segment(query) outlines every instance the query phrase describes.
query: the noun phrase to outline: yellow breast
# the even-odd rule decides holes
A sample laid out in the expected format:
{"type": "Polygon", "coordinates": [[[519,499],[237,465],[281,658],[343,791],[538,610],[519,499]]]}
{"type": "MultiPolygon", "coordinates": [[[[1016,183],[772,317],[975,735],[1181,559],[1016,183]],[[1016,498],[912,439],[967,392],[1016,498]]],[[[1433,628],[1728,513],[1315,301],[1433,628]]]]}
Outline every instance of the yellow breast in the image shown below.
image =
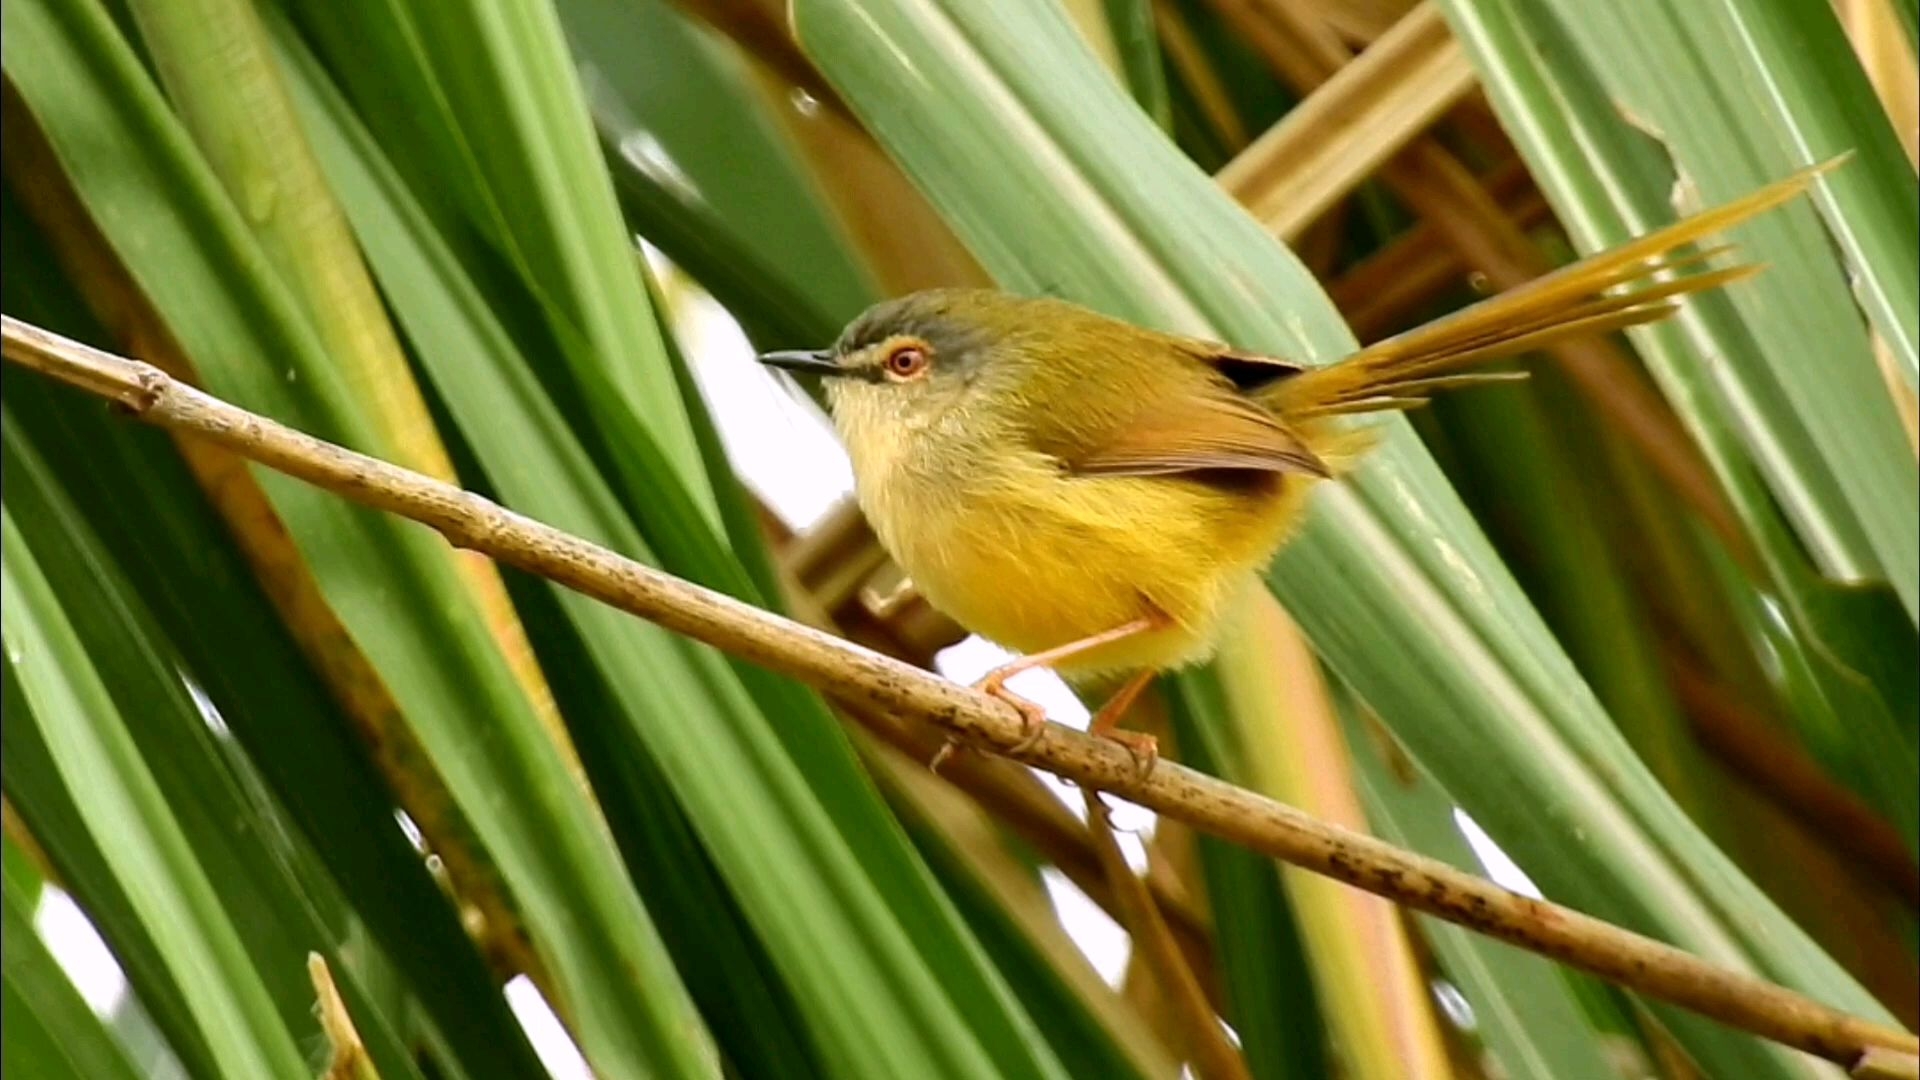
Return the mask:
{"type": "Polygon", "coordinates": [[[1142,668],[1161,670],[1203,660],[1211,654],[1218,625],[1231,603],[1278,546],[1303,494],[1301,482],[1291,478],[1229,490],[1177,478],[1068,476],[1042,455],[1004,451],[962,476],[942,476],[901,461],[861,469],[860,500],[879,537],[928,601],[974,633],[1027,654],[1101,633],[1157,612],[1172,619],[1168,629],[1114,643],[1059,666],[1063,676],[1083,677],[1142,668]]]}

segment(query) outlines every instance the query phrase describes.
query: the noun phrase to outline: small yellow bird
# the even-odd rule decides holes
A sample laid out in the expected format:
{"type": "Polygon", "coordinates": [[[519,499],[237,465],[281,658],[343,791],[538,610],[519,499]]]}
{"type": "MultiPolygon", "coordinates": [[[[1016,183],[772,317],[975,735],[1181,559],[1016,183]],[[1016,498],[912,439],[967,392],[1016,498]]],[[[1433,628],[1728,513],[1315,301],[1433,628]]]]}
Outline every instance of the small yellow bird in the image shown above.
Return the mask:
{"type": "Polygon", "coordinates": [[[1156,673],[1208,658],[1226,611],[1283,543],[1313,483],[1339,476],[1365,450],[1367,433],[1342,419],[1352,414],[1416,408],[1434,391],[1522,376],[1467,371],[1565,338],[1609,332],[1667,317],[1683,295],[1727,284],[1759,270],[1749,264],[1673,277],[1663,273],[1703,263],[1726,248],[1675,253],[1682,245],[1782,204],[1807,187],[1824,165],[1567,267],[1320,368],[1134,326],[1067,302],[970,289],[928,290],[878,304],[854,320],[830,349],[767,353],[766,365],[823,376],[834,421],[851,457],[859,502],[884,546],[928,601],[974,633],[1025,654],[975,684],[1019,708],[1032,740],[1044,728],[1044,710],[1007,690],[1006,679],[1026,669],[1049,667],[1074,683],[1126,674],[1089,729],[1127,745],[1147,770],[1158,752],[1152,737],[1115,726],[1156,673]]]}

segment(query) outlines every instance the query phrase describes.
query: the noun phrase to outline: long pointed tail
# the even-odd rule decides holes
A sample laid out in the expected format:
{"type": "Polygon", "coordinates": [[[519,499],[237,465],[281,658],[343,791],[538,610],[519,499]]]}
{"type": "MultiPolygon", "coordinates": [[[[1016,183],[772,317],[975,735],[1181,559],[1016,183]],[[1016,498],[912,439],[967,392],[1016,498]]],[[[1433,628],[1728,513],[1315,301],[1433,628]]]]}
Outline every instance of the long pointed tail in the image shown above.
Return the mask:
{"type": "Polygon", "coordinates": [[[1280,380],[1260,394],[1276,414],[1293,423],[1344,414],[1407,409],[1424,405],[1433,391],[1525,377],[1523,372],[1473,373],[1472,368],[1574,337],[1606,333],[1668,317],[1686,295],[1725,285],[1761,271],[1762,265],[1746,264],[1648,282],[1654,275],[1695,266],[1732,249],[1730,245],[1676,253],[1676,249],[1781,205],[1808,188],[1816,177],[1845,160],[1844,154],[1719,207],[1699,212],[1670,226],[1593,255],[1435,321],[1370,346],[1337,363],[1280,380]]]}

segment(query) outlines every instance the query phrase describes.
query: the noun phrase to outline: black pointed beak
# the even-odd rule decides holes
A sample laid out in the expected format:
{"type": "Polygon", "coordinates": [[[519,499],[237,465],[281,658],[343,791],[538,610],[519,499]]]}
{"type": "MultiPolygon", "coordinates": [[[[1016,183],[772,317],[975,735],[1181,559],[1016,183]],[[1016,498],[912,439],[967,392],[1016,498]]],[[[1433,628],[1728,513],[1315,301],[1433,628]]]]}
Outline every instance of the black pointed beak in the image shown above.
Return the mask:
{"type": "Polygon", "coordinates": [[[841,370],[833,354],[827,350],[789,350],[766,353],[758,357],[760,363],[785,370],[828,376],[840,374],[841,370]]]}

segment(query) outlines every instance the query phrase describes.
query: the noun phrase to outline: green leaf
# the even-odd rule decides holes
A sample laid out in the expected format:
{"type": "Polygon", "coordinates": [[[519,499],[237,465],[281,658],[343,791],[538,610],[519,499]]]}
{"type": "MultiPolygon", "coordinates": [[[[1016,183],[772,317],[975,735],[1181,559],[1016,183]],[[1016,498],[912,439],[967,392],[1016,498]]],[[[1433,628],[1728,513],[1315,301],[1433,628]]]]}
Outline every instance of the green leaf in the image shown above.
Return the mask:
{"type": "MultiPolygon", "coordinates": [[[[1211,837],[1197,838],[1201,869],[1213,921],[1216,958],[1226,998],[1225,1017],[1239,1035],[1248,1067],[1259,1080],[1315,1080],[1330,1074],[1327,1031],[1301,932],[1272,861],[1211,837]]],[[[1167,697],[1177,740],[1188,765],[1218,775],[1237,752],[1228,739],[1233,727],[1222,685],[1209,672],[1180,675],[1167,697]]]]}
{"type": "MultiPolygon", "coordinates": [[[[570,728],[633,877],[699,1009],[736,1075],[775,1078],[808,1078],[829,1076],[794,998],[709,856],[656,761],[633,746],[615,724],[590,721],[570,728]]],[[[511,577],[508,584],[566,716],[613,718],[622,711],[554,591],[540,581],[511,577]]]]}
{"type": "Polygon", "coordinates": [[[1609,508],[1600,499],[1612,478],[1602,466],[1604,447],[1583,443],[1575,423],[1555,419],[1577,415],[1583,403],[1556,373],[1542,372],[1525,387],[1496,387],[1435,402],[1427,418],[1443,429],[1447,446],[1459,455],[1449,469],[1468,502],[1504,539],[1510,565],[1641,759],[1694,818],[1712,831],[1711,800],[1696,789],[1702,763],[1654,651],[1658,646],[1622,562],[1626,549],[1613,546],[1613,536],[1594,527],[1609,508]]]}
{"type": "MultiPolygon", "coordinates": [[[[1112,1017],[1098,1012],[1084,994],[1090,992],[1074,983],[1006,905],[960,841],[941,832],[936,822],[910,820],[909,829],[918,847],[1009,984],[1019,987],[1023,1006],[1041,1028],[1069,1076],[1140,1080],[1168,1073],[1174,1064],[1163,1056],[1143,1059],[1105,1027],[1112,1017]]],[[[1096,992],[1110,993],[1103,984],[1096,992]]]]}
{"type": "Polygon", "coordinates": [[[6,845],[7,873],[4,880],[4,945],[0,979],[4,984],[5,1039],[0,1041],[0,1065],[9,1075],[41,1077],[50,1080],[134,1080],[138,1075],[121,1045],[82,998],[34,928],[33,915],[40,893],[38,877],[23,881],[16,872],[17,851],[10,840],[6,845]]]}
{"type": "MultiPolygon", "coordinates": [[[[590,1061],[608,1072],[712,1073],[715,1055],[619,862],[617,850],[541,725],[467,596],[439,538],[287,479],[268,475],[261,482],[316,575],[327,600],[374,665],[517,902],[590,1061]]],[[[12,4],[4,53],[8,78],[39,123],[106,240],[211,391],[316,434],[359,447],[378,444],[294,303],[272,274],[233,208],[102,11],[82,0],[12,4]]],[[[631,318],[603,312],[609,326],[631,318]]]]}
{"type": "MultiPolygon", "coordinates": [[[[543,1071],[447,898],[394,821],[390,798],[350,725],[306,663],[163,433],[121,421],[82,396],[9,368],[4,375],[9,441],[18,433],[41,447],[88,447],[88,453],[54,453],[44,461],[126,575],[263,781],[336,882],[344,883],[355,912],[378,944],[377,955],[400,968],[407,993],[422,1007],[467,1076],[538,1077],[543,1071]]],[[[32,224],[19,216],[9,196],[3,233],[7,266],[44,268],[38,275],[12,274],[0,282],[0,300],[9,314],[85,340],[102,338],[57,276],[32,224]]],[[[350,969],[364,977],[369,963],[357,949],[350,969]]]]}
{"type": "Polygon", "coordinates": [[[814,182],[774,123],[770,109],[800,107],[788,101],[771,101],[746,69],[745,60],[663,0],[567,0],[557,5],[620,202],[635,230],[659,247],[732,311],[755,340],[770,348],[781,342],[824,340],[875,298],[874,286],[849,252],[848,242],[815,193],[814,182]],[[643,48],[648,62],[634,63],[635,48],[643,48]]]}
{"type": "Polygon", "coordinates": [[[456,199],[466,219],[533,291],[568,367],[599,372],[613,393],[589,407],[632,417],[647,431],[711,524],[715,511],[682,399],[663,357],[660,330],[647,314],[644,288],[556,13],[548,4],[465,1],[421,6],[362,0],[347,6],[289,4],[333,56],[353,58],[341,66],[351,80],[423,105],[418,111],[367,108],[376,98],[360,92],[363,112],[403,123],[410,138],[383,142],[417,147],[415,161],[430,182],[456,199]]]}
{"type": "MultiPolygon", "coordinates": [[[[1857,606],[1830,602],[1835,585],[1807,564],[1809,558],[1828,569],[1858,567],[1869,542],[1850,509],[1838,501],[1846,487],[1830,472],[1782,387],[1736,364],[1701,362],[1709,356],[1757,356],[1797,330],[1774,330],[1733,301],[1744,294],[1736,288],[1734,297],[1708,295],[1691,299],[1683,321],[1634,331],[1640,352],[1705,451],[1765,564],[1768,590],[1794,626],[1782,664],[1808,678],[1798,723],[1860,725],[1870,765],[1858,774],[1897,821],[1909,819],[1914,775],[1910,753],[1886,752],[1913,723],[1909,692],[1879,677],[1885,666],[1876,655],[1908,651],[1912,634],[1886,635],[1887,624],[1868,610],[1869,585],[1839,586],[1864,598],[1857,606]],[[1774,482],[1771,493],[1756,479],[1749,455],[1774,482]],[[1798,539],[1778,519],[1783,508],[1798,527],[1798,539]],[[1807,471],[1797,478],[1780,478],[1795,468],[1807,471]],[[1750,377],[1738,386],[1715,384],[1750,377]]],[[[1568,226],[1591,247],[1616,242],[1671,217],[1663,193],[1670,178],[1651,147],[1621,120],[1614,99],[1581,60],[1559,25],[1525,0],[1490,0],[1449,8],[1449,18],[1520,135],[1519,144],[1568,226]]],[[[1793,369],[1828,426],[1872,429],[1881,407],[1891,408],[1882,381],[1858,334],[1848,330],[1806,352],[1774,358],[1793,369]],[[1804,355],[1831,355],[1833,361],[1816,370],[1800,361],[1804,355]]],[[[1889,495],[1895,502],[1912,497],[1914,458],[1894,420],[1877,467],[1903,489],[1889,495]]],[[[1803,308],[1817,318],[1822,290],[1810,287],[1805,294],[1774,294],[1765,319],[1791,319],[1803,308]]],[[[1810,250],[1783,256],[1790,263],[1832,261],[1817,234],[1810,250]]],[[[1749,285],[1774,288],[1780,259],[1749,285]]],[[[1831,321],[1857,320],[1843,296],[1845,311],[1825,313],[1831,321]]],[[[1910,621],[1913,609],[1902,595],[1903,612],[1910,621]]]]}
{"type": "MultiPolygon", "coordinates": [[[[0,770],[8,797],[69,888],[84,895],[88,919],[103,936],[153,1024],[176,1057],[193,1076],[220,1076],[220,1069],[198,1027],[198,1021],[151,929],[120,881],[121,873],[93,836],[43,738],[25,722],[0,724],[0,770]]],[[[24,716],[28,705],[10,676],[4,686],[6,716],[24,716]]]]}
{"type": "MultiPolygon", "coordinates": [[[[1611,1080],[1619,1075],[1602,1044],[1602,1036],[1571,987],[1571,980],[1591,981],[1539,957],[1426,916],[1417,916],[1418,925],[1435,949],[1445,973],[1471,1004],[1478,1034],[1503,1067],[1502,1075],[1550,1080],[1611,1080]]],[[[1425,776],[1398,777],[1381,752],[1381,744],[1352,708],[1340,710],[1373,834],[1478,874],[1482,869],[1453,822],[1453,806],[1440,790],[1425,776]]]]}
{"type": "Polygon", "coordinates": [[[1161,128],[1170,130],[1172,122],[1171,109],[1151,0],[1103,0],[1106,14],[1130,92],[1143,111],[1161,128]]]}
{"type": "MultiPolygon", "coordinates": [[[[9,402],[4,436],[8,502],[54,593],[61,597],[78,639],[122,713],[142,718],[129,732],[162,797],[175,814],[201,871],[220,884],[219,899],[231,924],[247,928],[241,942],[288,1031],[302,1040],[318,1037],[304,961],[309,952],[323,951],[338,965],[347,930],[341,897],[245,765],[221,744],[181,676],[178,661],[70,503],[53,490],[44,460],[21,436],[9,402]]],[[[417,1074],[383,1017],[369,1017],[362,1034],[384,1071],[396,1080],[417,1074]]]]}
{"type": "Polygon", "coordinates": [[[171,972],[218,1074],[235,1078],[300,1074],[306,1067],[265,986],[249,962],[241,936],[222,910],[216,889],[195,860],[189,842],[142,761],[119,710],[85,652],[38,561],[21,536],[9,505],[0,524],[5,562],[0,568],[8,693],[8,733],[18,726],[44,743],[50,763],[69,790],[85,793],[72,804],[94,841],[117,872],[128,900],[149,925],[156,950],[171,972]]]}
{"type": "MultiPolygon", "coordinates": [[[[1782,146],[1810,161],[1849,151],[1856,157],[1821,187],[1825,222],[1847,256],[1850,286],[1894,355],[1910,390],[1920,374],[1920,261],[1916,261],[1916,234],[1920,234],[1920,191],[1892,123],[1831,5],[1770,3],[1759,0],[1720,0],[1715,17],[1701,19],[1691,6],[1675,8],[1681,18],[1667,25],[1695,37],[1696,47],[1712,59],[1701,69],[1725,86],[1746,90],[1743,101],[1764,103],[1760,109],[1735,114],[1762,145],[1757,129],[1765,125],[1782,146]]],[[[1700,155],[1716,147],[1691,133],[1674,144],[1692,143],[1700,155]]],[[[1645,35],[1635,38],[1640,49],[1661,57],[1666,51],[1645,35]]],[[[1609,52],[1619,44],[1612,27],[1604,38],[1609,52]]]]}

